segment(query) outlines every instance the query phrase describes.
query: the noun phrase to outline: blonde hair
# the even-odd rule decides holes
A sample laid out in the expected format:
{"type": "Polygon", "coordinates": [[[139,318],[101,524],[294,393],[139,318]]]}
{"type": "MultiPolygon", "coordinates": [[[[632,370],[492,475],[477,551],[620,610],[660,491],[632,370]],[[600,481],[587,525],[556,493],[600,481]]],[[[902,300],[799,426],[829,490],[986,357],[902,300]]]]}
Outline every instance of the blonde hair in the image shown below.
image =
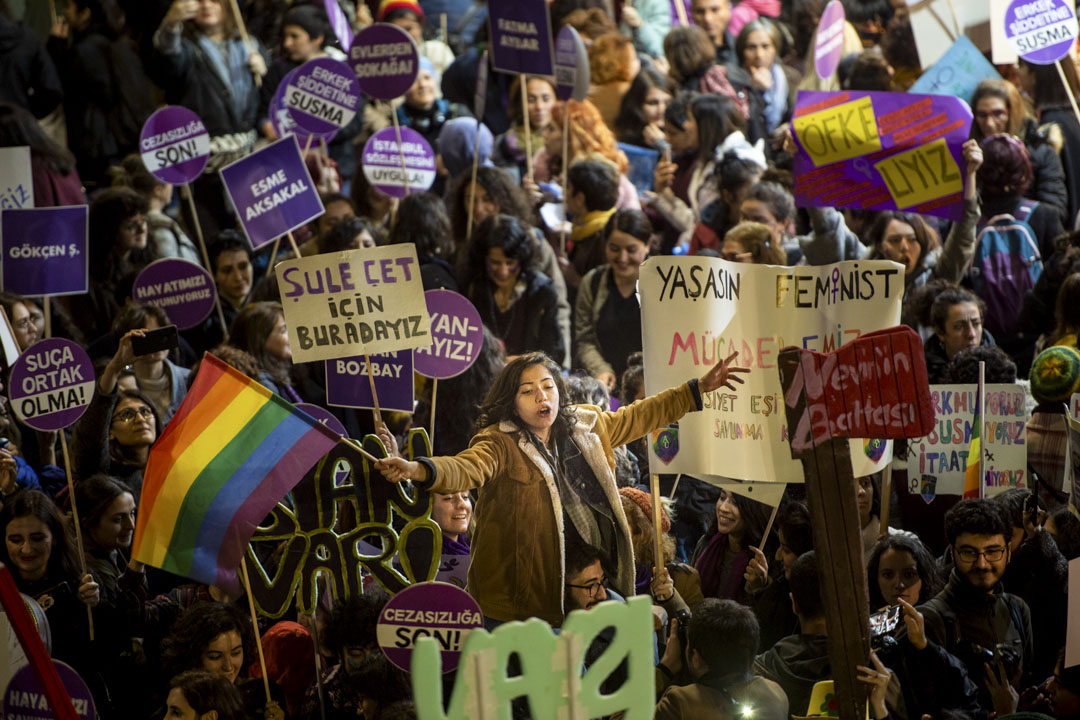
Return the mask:
{"type": "Polygon", "coordinates": [[[761,223],[748,221],[738,223],[725,234],[724,241],[731,240],[742,245],[751,256],[753,264],[782,265],[787,265],[786,253],[780,246],[780,241],[775,235],[771,228],[761,223]]]}
{"type": "Polygon", "coordinates": [[[563,158],[562,166],[567,167],[588,155],[597,154],[615,165],[621,174],[625,174],[628,167],[627,156],[617,147],[614,135],[604,122],[597,108],[588,100],[579,101],[570,100],[555,105],[552,110],[552,120],[560,129],[564,127],[565,114],[569,112],[569,150],[572,161],[563,158]]]}
{"type": "Polygon", "coordinates": [[[617,82],[629,82],[633,79],[631,75],[631,68],[634,50],[630,39],[618,33],[608,33],[595,39],[588,50],[591,80],[594,85],[601,85],[617,82]]]}

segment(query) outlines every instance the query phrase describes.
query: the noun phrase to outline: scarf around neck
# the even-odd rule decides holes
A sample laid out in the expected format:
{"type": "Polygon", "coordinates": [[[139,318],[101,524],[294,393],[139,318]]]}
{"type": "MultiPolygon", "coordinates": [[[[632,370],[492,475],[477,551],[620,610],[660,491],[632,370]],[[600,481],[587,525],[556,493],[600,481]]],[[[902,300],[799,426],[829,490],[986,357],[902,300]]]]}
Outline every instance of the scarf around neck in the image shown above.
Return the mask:
{"type": "Polygon", "coordinates": [[[571,239],[576,242],[589,237],[603,230],[609,219],[616,211],[614,207],[608,210],[598,210],[587,213],[581,220],[580,224],[575,221],[571,234],[571,239]]]}
{"type": "Polygon", "coordinates": [[[715,597],[731,599],[741,598],[744,577],[751,555],[745,548],[736,553],[725,587],[720,587],[722,578],[721,573],[725,553],[728,547],[728,535],[717,532],[711,539],[695,564],[701,578],[701,587],[705,597],[715,597]]]}

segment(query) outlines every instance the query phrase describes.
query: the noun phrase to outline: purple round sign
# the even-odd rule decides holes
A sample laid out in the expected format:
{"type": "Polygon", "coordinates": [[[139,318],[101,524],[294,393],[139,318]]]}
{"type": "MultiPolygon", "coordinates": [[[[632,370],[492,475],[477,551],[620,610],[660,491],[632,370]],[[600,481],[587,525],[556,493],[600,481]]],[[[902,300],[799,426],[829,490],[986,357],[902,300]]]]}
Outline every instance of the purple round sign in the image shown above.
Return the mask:
{"type": "Polygon", "coordinates": [[[18,357],[11,368],[9,394],[11,404],[18,418],[34,429],[44,431],[56,431],[72,425],[83,413],[93,398],[95,378],[92,362],[86,352],[77,344],[66,339],[52,338],[34,344],[18,357]]]}
{"type": "Polygon", "coordinates": [[[372,185],[388,196],[402,198],[406,196],[406,185],[403,181],[402,164],[402,153],[407,171],[408,193],[422,192],[430,188],[436,178],[436,167],[434,153],[425,139],[416,131],[406,127],[400,128],[401,144],[402,148],[400,153],[396,136],[397,128],[389,127],[376,132],[369,138],[363,150],[362,165],[365,176],[372,185]]]}
{"type": "Polygon", "coordinates": [[[193,111],[181,106],[166,106],[153,113],[147,120],[141,132],[139,148],[144,165],[152,174],[163,182],[175,185],[190,183],[199,177],[206,165],[210,155],[210,136],[203,122],[193,111]]]}
{"type": "Polygon", "coordinates": [[[348,437],[348,434],[343,424],[331,413],[326,409],[318,405],[307,403],[296,403],[295,407],[311,416],[317,421],[326,425],[328,429],[344,437],[348,437]]]}
{"type": "Polygon", "coordinates": [[[132,296],[137,302],[149,304],[163,309],[171,322],[182,330],[198,326],[212,311],[215,303],[216,289],[213,277],[201,266],[186,259],[164,258],[152,263],[139,273],[132,288],[132,296]]]}
{"type": "MultiPolygon", "coordinates": [[[[50,706],[43,699],[43,691],[30,665],[25,665],[14,673],[7,685],[3,698],[4,718],[21,718],[27,720],[50,720],[56,716],[50,706]]],[[[94,720],[96,713],[93,697],[87,685],[74,669],[60,661],[52,660],[58,675],[71,700],[77,716],[85,720],[94,720]]]]}
{"type": "Polygon", "coordinates": [[[555,65],[556,93],[559,99],[564,100],[572,99],[580,101],[587,98],[590,82],[590,69],[587,52],[581,37],[573,27],[564,26],[557,35],[555,51],[555,65]]]}
{"type": "Polygon", "coordinates": [[[425,582],[412,585],[398,593],[387,602],[377,622],[377,640],[384,653],[393,664],[407,672],[411,669],[410,665],[412,652],[418,637],[433,637],[440,646],[443,674],[457,668],[468,632],[483,626],[483,619],[479,606],[469,594],[453,585],[440,582],[425,582]]]}
{"type": "Polygon", "coordinates": [[[284,137],[290,134],[295,135],[302,145],[308,144],[308,138],[311,137],[311,143],[317,144],[320,139],[330,142],[337,131],[336,128],[327,133],[311,133],[302,126],[296,123],[290,111],[285,105],[285,94],[293,75],[298,70],[293,70],[285,76],[275,92],[269,107],[269,117],[273,128],[278,137],[284,137]]]}
{"type": "Polygon", "coordinates": [[[845,21],[845,14],[841,0],[831,0],[826,7],[817,28],[815,44],[815,68],[820,78],[827,79],[834,74],[838,66],[843,49],[845,21]]]}
{"type": "Polygon", "coordinates": [[[357,33],[349,49],[348,63],[355,73],[362,92],[376,99],[391,100],[403,95],[414,83],[419,71],[419,55],[417,47],[411,36],[403,29],[387,23],[376,23],[357,33]]]}
{"type": "Polygon", "coordinates": [[[1070,0],[1013,0],[1005,11],[1005,32],[1010,45],[1019,56],[1032,63],[1044,65],[1052,64],[1065,57],[1078,36],[1077,19],[1070,0]]]}
{"type": "Polygon", "coordinates": [[[451,290],[438,289],[425,291],[425,298],[431,321],[431,346],[413,349],[415,371],[426,377],[444,379],[459,375],[471,366],[479,356],[483,341],[483,325],[479,313],[467,298],[451,290]]]}
{"type": "Polygon", "coordinates": [[[355,115],[360,103],[360,90],[356,77],[346,64],[328,57],[312,59],[290,73],[282,83],[285,87],[284,105],[295,123],[312,133],[332,133],[348,124],[355,115]]]}

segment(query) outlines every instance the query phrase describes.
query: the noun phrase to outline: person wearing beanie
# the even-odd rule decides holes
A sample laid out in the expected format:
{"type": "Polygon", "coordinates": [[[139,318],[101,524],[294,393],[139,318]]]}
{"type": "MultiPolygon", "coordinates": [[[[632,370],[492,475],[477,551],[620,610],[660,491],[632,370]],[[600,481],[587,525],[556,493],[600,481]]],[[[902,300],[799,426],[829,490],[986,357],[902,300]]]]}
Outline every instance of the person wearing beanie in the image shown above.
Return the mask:
{"type": "Polygon", "coordinates": [[[437,97],[442,97],[439,87],[442,74],[453,62],[455,58],[454,53],[448,45],[439,39],[424,40],[424,12],[417,0],[382,0],[376,14],[376,21],[395,25],[406,31],[416,43],[421,57],[430,60],[434,69],[433,72],[437,97]]]}
{"type": "Polygon", "coordinates": [[[491,159],[494,141],[491,131],[483,124],[472,118],[458,117],[447,121],[443,126],[438,139],[437,167],[439,174],[452,178],[472,168],[474,157],[478,149],[479,161],[478,167],[492,167],[491,159]],[[479,144],[477,145],[477,134],[479,134],[479,144]]]}

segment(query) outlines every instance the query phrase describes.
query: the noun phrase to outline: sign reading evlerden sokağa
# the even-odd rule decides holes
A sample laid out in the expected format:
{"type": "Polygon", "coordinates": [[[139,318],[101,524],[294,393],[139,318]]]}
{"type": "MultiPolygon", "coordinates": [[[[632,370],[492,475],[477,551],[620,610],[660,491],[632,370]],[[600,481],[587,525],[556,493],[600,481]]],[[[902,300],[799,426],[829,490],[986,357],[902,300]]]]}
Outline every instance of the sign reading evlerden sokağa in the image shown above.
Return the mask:
{"type": "Polygon", "coordinates": [[[900,93],[845,91],[840,92],[800,91],[792,126],[799,150],[794,159],[796,204],[802,207],[847,207],[870,210],[902,210],[960,220],[963,208],[963,172],[962,144],[968,139],[973,114],[965,101],[954,97],[900,93]]]}
{"type": "Polygon", "coordinates": [[[285,319],[291,332],[293,362],[309,362],[430,346],[430,322],[414,244],[407,243],[383,247],[326,254],[283,261],[275,266],[285,319]]]}

